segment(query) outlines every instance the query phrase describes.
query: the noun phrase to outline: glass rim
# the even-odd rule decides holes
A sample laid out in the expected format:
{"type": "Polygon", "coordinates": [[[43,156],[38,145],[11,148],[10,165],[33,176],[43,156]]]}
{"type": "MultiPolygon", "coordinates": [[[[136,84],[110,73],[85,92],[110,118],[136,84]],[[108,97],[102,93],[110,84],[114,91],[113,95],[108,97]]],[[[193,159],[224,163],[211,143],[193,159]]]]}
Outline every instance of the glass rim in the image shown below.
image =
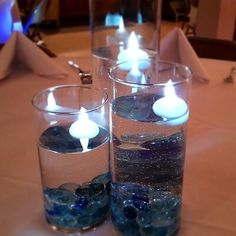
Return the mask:
{"type": "MultiPolygon", "coordinates": [[[[114,71],[119,68],[120,65],[123,65],[127,63],[130,63],[130,61],[124,61],[122,62],[117,64],[109,68],[108,72],[109,78],[113,81],[124,85],[128,85],[132,86],[134,85],[142,87],[156,86],[163,87],[161,86],[166,86],[166,82],[164,83],[141,83],[129,81],[124,80],[117,77],[113,75],[113,71],[114,71]]],[[[190,67],[184,64],[179,63],[171,61],[161,60],[156,60],[155,63],[158,64],[156,63],[164,64],[172,66],[175,65],[176,68],[184,68],[185,70],[188,74],[189,75],[185,78],[178,81],[172,81],[171,85],[183,84],[181,83],[187,82],[192,80],[192,71],[190,67]]],[[[139,59],[134,62],[148,62],[150,63],[155,60],[155,58],[152,58],[148,59],[139,59]]],[[[166,69],[162,70],[165,71],[165,70],[166,69]]]]}
{"type": "Polygon", "coordinates": [[[41,112],[45,112],[57,115],[75,115],[83,113],[89,113],[99,109],[105,105],[108,101],[108,95],[104,89],[101,89],[93,87],[86,86],[75,84],[66,84],[62,85],[59,85],[46,88],[40,91],[34,95],[33,96],[31,100],[31,103],[35,109],[41,112]],[[54,111],[49,109],[45,109],[37,105],[36,102],[37,97],[43,94],[49,93],[50,92],[55,91],[59,89],[70,88],[77,88],[75,87],[79,88],[97,91],[97,92],[101,92],[102,95],[104,99],[104,102],[101,102],[101,104],[91,109],[86,109],[86,111],[76,110],[76,109],[73,111],[64,111],[54,111]]]}

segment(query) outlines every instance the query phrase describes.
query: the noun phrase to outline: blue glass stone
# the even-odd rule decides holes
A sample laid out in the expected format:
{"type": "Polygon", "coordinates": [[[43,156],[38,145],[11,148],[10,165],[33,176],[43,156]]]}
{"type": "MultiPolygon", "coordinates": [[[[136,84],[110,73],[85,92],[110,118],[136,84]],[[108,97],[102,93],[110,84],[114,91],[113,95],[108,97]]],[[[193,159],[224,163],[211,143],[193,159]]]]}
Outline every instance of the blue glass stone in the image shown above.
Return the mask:
{"type": "Polygon", "coordinates": [[[79,211],[85,208],[86,206],[87,208],[88,203],[88,199],[86,197],[82,196],[78,198],[74,203],[72,207],[76,210],[79,211]]]}
{"type": "Polygon", "coordinates": [[[168,231],[168,227],[164,226],[160,227],[157,227],[153,230],[155,230],[155,234],[153,235],[158,236],[169,236],[168,231]]]}
{"type": "Polygon", "coordinates": [[[77,227],[77,219],[76,217],[71,215],[72,214],[65,214],[64,216],[60,218],[60,222],[58,222],[61,228],[62,227],[66,229],[76,229],[77,227]]]}
{"type": "Polygon", "coordinates": [[[157,236],[174,236],[179,228],[179,217],[181,202],[181,197],[170,192],[164,191],[160,188],[144,186],[139,184],[129,184],[131,183],[118,184],[112,183],[112,196],[111,200],[112,218],[113,223],[118,230],[124,235],[157,236]]]}
{"type": "Polygon", "coordinates": [[[124,184],[117,185],[115,186],[119,189],[118,190],[126,194],[128,194],[132,197],[134,195],[148,195],[149,191],[150,191],[149,187],[139,184],[131,184],[128,183],[124,184]]]}
{"type": "Polygon", "coordinates": [[[54,126],[50,127],[41,134],[40,139],[40,143],[47,148],[61,153],[65,153],[79,151],[83,151],[83,149],[80,143],[79,139],[76,139],[72,137],[69,133],[69,127],[59,126],[54,126]]]}
{"type": "Polygon", "coordinates": [[[140,231],[142,236],[155,236],[155,231],[153,227],[149,225],[147,226],[142,227],[140,231]]]}
{"type": "Polygon", "coordinates": [[[148,195],[144,194],[140,195],[142,194],[134,194],[132,197],[133,203],[135,207],[141,210],[146,209],[148,207],[149,199],[148,195]]]}
{"type": "Polygon", "coordinates": [[[140,227],[149,227],[151,225],[152,221],[152,217],[151,212],[144,212],[140,211],[142,212],[138,212],[138,215],[136,220],[140,227]]]}
{"type": "Polygon", "coordinates": [[[119,116],[130,120],[134,120],[144,122],[154,122],[159,121],[164,119],[156,115],[153,111],[152,107],[155,101],[161,97],[160,95],[154,94],[148,94],[142,93],[144,94],[137,94],[129,96],[122,96],[115,99],[112,104],[112,110],[118,114],[119,116]]]}
{"type": "Polygon", "coordinates": [[[85,183],[87,184],[80,185],[76,190],[76,195],[78,196],[82,196],[91,197],[91,198],[102,193],[103,192],[105,188],[104,184],[96,183],[85,183]]]}
{"type": "Polygon", "coordinates": [[[54,215],[50,215],[46,213],[45,216],[45,217],[47,221],[48,223],[49,221],[49,224],[59,225],[60,227],[61,221],[61,216],[54,215]]]}
{"type": "Polygon", "coordinates": [[[127,221],[125,225],[124,224],[124,228],[123,235],[126,236],[141,236],[140,231],[138,224],[134,221],[127,221]]]}
{"type": "Polygon", "coordinates": [[[135,208],[136,207],[134,207],[130,205],[126,205],[128,206],[124,206],[123,210],[124,216],[128,219],[135,219],[137,216],[137,212],[135,208]]]}
{"type": "Polygon", "coordinates": [[[72,183],[65,183],[61,185],[60,184],[59,189],[69,190],[68,191],[75,193],[76,189],[78,188],[78,184],[72,183]]]}
{"type": "Polygon", "coordinates": [[[108,215],[110,208],[110,198],[108,193],[106,189],[106,185],[102,182],[110,182],[110,175],[104,174],[106,175],[101,175],[94,178],[94,182],[88,182],[80,185],[73,183],[65,183],[61,185],[57,188],[44,188],[45,208],[45,214],[46,218],[49,223],[66,230],[72,230],[81,229],[85,230],[97,224],[101,223],[105,220],[108,215]]]}
{"type": "Polygon", "coordinates": [[[95,201],[91,201],[88,206],[86,210],[86,212],[87,214],[92,215],[98,211],[99,207],[95,201]]]}
{"type": "Polygon", "coordinates": [[[106,206],[106,205],[110,205],[110,198],[108,194],[106,193],[102,195],[97,199],[96,198],[97,202],[98,205],[100,209],[101,208],[102,208],[106,206]]]}
{"type": "Polygon", "coordinates": [[[103,193],[105,189],[105,185],[101,183],[91,183],[90,185],[93,191],[93,194],[99,196],[99,195],[103,194],[103,193]]]}
{"type": "Polygon", "coordinates": [[[84,215],[80,216],[77,216],[77,220],[78,228],[83,229],[85,229],[91,225],[92,225],[91,218],[89,215],[84,215]]]}
{"type": "Polygon", "coordinates": [[[58,208],[51,207],[50,208],[46,208],[46,213],[51,216],[55,216],[59,215],[59,213],[57,209],[58,208]]]}
{"type": "Polygon", "coordinates": [[[54,206],[54,210],[58,216],[63,216],[68,213],[69,213],[70,209],[68,205],[58,205],[60,204],[54,206]]]}
{"type": "Polygon", "coordinates": [[[110,183],[111,179],[111,173],[109,172],[104,174],[99,175],[94,178],[93,178],[91,182],[94,183],[98,183],[105,184],[110,183]]]}
{"type": "Polygon", "coordinates": [[[62,189],[46,189],[45,188],[44,193],[45,200],[49,202],[49,203],[58,204],[72,204],[76,199],[76,195],[69,191],[62,189]]]}
{"type": "Polygon", "coordinates": [[[167,205],[168,211],[168,217],[173,218],[175,218],[179,216],[180,215],[181,205],[181,198],[179,196],[175,196],[173,197],[168,199],[167,205]]]}

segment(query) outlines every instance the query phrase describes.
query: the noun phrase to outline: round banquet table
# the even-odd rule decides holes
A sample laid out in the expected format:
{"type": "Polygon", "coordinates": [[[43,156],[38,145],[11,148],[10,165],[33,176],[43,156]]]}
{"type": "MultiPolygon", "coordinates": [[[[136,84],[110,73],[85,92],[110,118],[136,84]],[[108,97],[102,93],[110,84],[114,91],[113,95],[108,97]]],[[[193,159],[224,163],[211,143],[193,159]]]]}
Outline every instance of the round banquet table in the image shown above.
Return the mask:
{"type": "MultiPolygon", "coordinates": [[[[200,59],[210,76],[210,83],[201,83],[193,80],[191,94],[190,118],[188,126],[187,146],[185,168],[183,200],[180,236],[236,236],[236,130],[236,83],[223,83],[223,79],[228,75],[231,67],[236,65],[236,62],[205,59],[200,59]]],[[[39,167],[36,146],[36,129],[35,116],[31,101],[32,96],[42,89],[55,85],[71,83],[79,83],[78,77],[66,64],[66,58],[55,58],[56,61],[66,68],[71,75],[65,79],[48,78],[38,76],[23,68],[15,69],[11,75],[0,82],[0,126],[1,130],[0,141],[0,234],[6,236],[51,236],[56,235],[47,225],[44,219],[39,167]]],[[[95,230],[83,234],[87,236],[109,236],[116,235],[112,227],[109,219],[95,230]]],[[[88,57],[73,58],[79,62],[82,68],[89,69],[88,57]]]]}

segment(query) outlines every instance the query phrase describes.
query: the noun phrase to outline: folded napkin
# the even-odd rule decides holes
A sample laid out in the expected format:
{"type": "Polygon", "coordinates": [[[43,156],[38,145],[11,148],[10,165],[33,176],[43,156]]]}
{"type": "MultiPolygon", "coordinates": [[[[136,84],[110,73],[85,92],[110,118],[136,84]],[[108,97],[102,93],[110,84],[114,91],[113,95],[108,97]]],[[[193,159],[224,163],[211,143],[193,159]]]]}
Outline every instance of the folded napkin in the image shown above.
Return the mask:
{"type": "Polygon", "coordinates": [[[16,63],[19,63],[24,65],[35,73],[41,76],[63,77],[67,76],[67,72],[62,68],[51,58],[47,55],[36,45],[29,39],[20,32],[14,32],[10,38],[2,48],[0,51],[0,79],[2,79],[11,73],[12,65],[16,63]]]}
{"type": "Polygon", "coordinates": [[[200,81],[205,82],[209,81],[209,77],[208,74],[205,69],[196,53],[189,42],[182,30],[176,27],[171,31],[161,40],[160,45],[160,59],[163,60],[176,62],[182,64],[189,66],[192,71],[193,75],[193,79],[196,79],[200,81]]]}

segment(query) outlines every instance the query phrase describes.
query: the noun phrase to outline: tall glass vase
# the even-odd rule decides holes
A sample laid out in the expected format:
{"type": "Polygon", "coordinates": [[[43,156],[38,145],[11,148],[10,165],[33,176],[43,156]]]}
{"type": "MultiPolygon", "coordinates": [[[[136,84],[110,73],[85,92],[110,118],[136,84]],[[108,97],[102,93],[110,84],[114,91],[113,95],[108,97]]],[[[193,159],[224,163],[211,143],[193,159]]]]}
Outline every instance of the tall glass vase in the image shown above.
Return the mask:
{"type": "Polygon", "coordinates": [[[147,236],[158,235],[167,236],[176,235],[180,226],[180,214],[182,202],[182,192],[184,172],[184,166],[186,143],[186,130],[189,113],[189,93],[191,81],[191,73],[188,67],[170,62],[163,62],[153,59],[154,60],[136,61],[136,69],[124,70],[130,62],[116,65],[108,72],[112,82],[111,119],[112,128],[111,141],[112,182],[111,189],[111,204],[112,220],[115,227],[122,235],[128,235],[147,236]],[[139,69],[144,65],[144,69],[139,69]]]}
{"type": "Polygon", "coordinates": [[[107,94],[101,90],[75,85],[63,85],[45,89],[34,96],[32,102],[37,115],[38,137],[37,143],[41,175],[45,214],[45,218],[52,229],[68,234],[81,233],[104,222],[108,215],[110,210],[110,196],[109,147],[109,124],[108,101],[107,94]]]}
{"type": "MultiPolygon", "coordinates": [[[[90,27],[91,39],[92,61],[92,68],[94,79],[93,81],[96,86],[109,87],[109,81],[107,77],[107,70],[118,61],[119,62],[126,60],[127,54],[123,52],[129,48],[133,49],[134,47],[143,49],[148,55],[152,56],[159,53],[159,37],[161,16],[161,0],[110,0],[106,1],[102,0],[89,0],[90,14],[90,27]]],[[[130,56],[134,55],[131,51],[130,56]]]]}

